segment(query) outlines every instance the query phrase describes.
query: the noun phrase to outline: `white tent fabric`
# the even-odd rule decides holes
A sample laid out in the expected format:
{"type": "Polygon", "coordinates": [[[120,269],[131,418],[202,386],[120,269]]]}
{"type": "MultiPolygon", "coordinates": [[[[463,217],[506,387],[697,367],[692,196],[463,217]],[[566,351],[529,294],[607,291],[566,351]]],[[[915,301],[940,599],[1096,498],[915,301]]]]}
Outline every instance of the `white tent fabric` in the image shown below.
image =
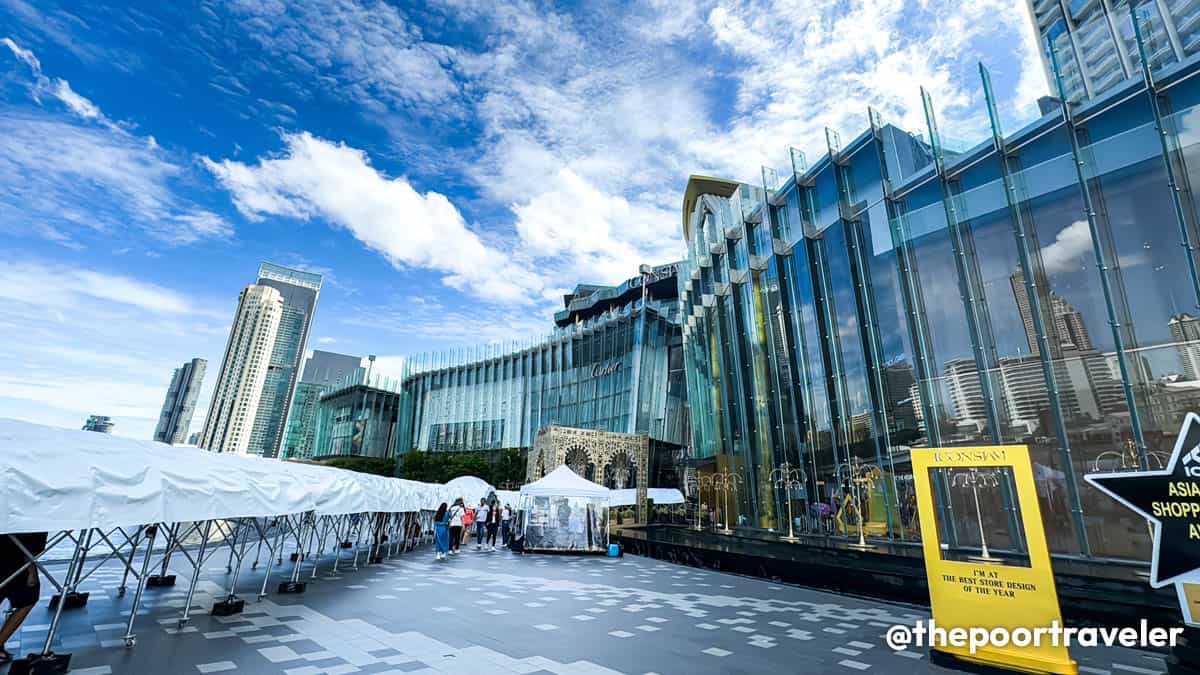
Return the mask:
{"type": "MultiPolygon", "coordinates": [[[[677,489],[671,488],[647,488],[647,497],[657,505],[668,505],[685,503],[684,495],[677,489]]],[[[611,490],[609,505],[613,507],[635,505],[637,501],[637,489],[632,489],[611,490]]]]}
{"type": "Polygon", "coordinates": [[[57,428],[0,418],[0,532],[11,533],[245,517],[263,517],[310,512],[323,516],[374,511],[405,512],[436,508],[448,493],[477,500],[492,489],[482,478],[466,477],[450,481],[453,487],[371,475],[322,466],[232,454],[217,454],[194,448],[117,437],[101,433],[57,428]]]}
{"type": "Polygon", "coordinates": [[[500,503],[516,507],[520,500],[520,494],[518,491],[504,490],[496,490],[495,493],[500,503]]]}
{"type": "Polygon", "coordinates": [[[463,498],[468,505],[477,505],[481,499],[485,499],[493,490],[492,486],[482,479],[474,476],[462,476],[448,481],[444,487],[447,494],[452,497],[445,501],[449,504],[459,497],[463,498]]]}
{"type": "Polygon", "coordinates": [[[605,498],[609,497],[609,489],[580,477],[566,465],[562,465],[539,480],[521,487],[520,492],[521,496],[551,496],[605,498]]]}

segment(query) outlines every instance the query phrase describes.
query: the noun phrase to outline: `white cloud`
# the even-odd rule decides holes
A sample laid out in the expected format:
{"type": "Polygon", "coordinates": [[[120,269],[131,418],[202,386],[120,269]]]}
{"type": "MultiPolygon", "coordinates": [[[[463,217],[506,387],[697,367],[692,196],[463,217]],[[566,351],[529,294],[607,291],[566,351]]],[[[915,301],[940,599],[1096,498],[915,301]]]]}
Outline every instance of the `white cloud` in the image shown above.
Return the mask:
{"type": "Polygon", "coordinates": [[[182,295],[171,290],[125,276],[77,268],[66,265],[28,261],[14,261],[0,260],[0,299],[62,310],[73,310],[93,300],[102,300],[159,314],[185,314],[199,311],[182,295]]]}
{"type": "Polygon", "coordinates": [[[443,195],[434,191],[420,193],[404,178],[390,178],[373,168],[365,152],[304,133],[284,135],[286,153],[280,157],[260,159],[256,166],[228,160],[216,162],[205,158],[204,163],[231,193],[239,210],[250,219],[270,215],[307,219],[318,216],[346,229],[367,246],[383,255],[399,268],[418,266],[440,271],[446,284],[493,300],[520,301],[537,282],[511,263],[503,252],[488,245],[468,227],[459,210],[443,195]]]}
{"type": "MultiPolygon", "coordinates": [[[[196,355],[218,363],[234,308],[213,308],[202,300],[131,275],[40,260],[10,258],[0,262],[0,334],[21,336],[0,345],[0,406],[7,415],[47,424],[78,428],[88,414],[106,414],[118,417],[117,434],[149,439],[174,368],[196,355]]],[[[193,420],[194,430],[203,422],[203,410],[198,410],[193,420]]],[[[210,365],[205,391],[217,375],[210,365]]],[[[201,392],[202,407],[207,401],[206,391],[201,392]]]]}
{"type": "Polygon", "coordinates": [[[1087,260],[1091,259],[1092,239],[1088,223],[1082,220],[1072,222],[1072,223],[1058,232],[1054,241],[1042,248],[1041,257],[1045,273],[1051,275],[1068,271],[1077,271],[1087,267],[1087,260]]]}
{"type": "Polygon", "coordinates": [[[13,216],[0,224],[0,228],[26,230],[68,246],[79,247],[77,234],[96,230],[111,235],[133,227],[141,234],[175,246],[207,239],[228,237],[233,230],[217,215],[177,197],[175,183],[185,177],[186,169],[150,137],[137,136],[107,118],[93,102],[74,91],[65,80],[47,78],[35,54],[5,37],[0,42],[32,71],[31,93],[40,102],[43,95],[53,96],[81,121],[77,123],[56,116],[25,114],[10,110],[0,117],[0,202],[13,216]]]}
{"type": "Polygon", "coordinates": [[[33,52],[18,45],[9,37],[0,38],[0,43],[6,46],[13,52],[14,56],[29,67],[33,74],[32,94],[36,101],[42,94],[49,94],[60,100],[74,114],[86,120],[95,120],[111,125],[95,104],[85,97],[74,91],[65,79],[51,79],[43,74],[41,63],[33,52]]]}
{"type": "Polygon", "coordinates": [[[0,204],[13,214],[0,228],[20,228],[42,233],[45,237],[73,241],[81,232],[101,232],[109,234],[137,233],[171,245],[183,245],[206,239],[229,237],[232,231],[228,223],[215,214],[178,197],[175,184],[186,176],[184,168],[150,139],[138,137],[117,129],[88,125],[78,125],[56,119],[12,113],[0,117],[0,204]]]}
{"type": "Polygon", "coordinates": [[[325,345],[328,344],[333,344],[337,342],[336,338],[330,337],[328,336],[318,337],[317,342],[319,344],[325,345]]]}

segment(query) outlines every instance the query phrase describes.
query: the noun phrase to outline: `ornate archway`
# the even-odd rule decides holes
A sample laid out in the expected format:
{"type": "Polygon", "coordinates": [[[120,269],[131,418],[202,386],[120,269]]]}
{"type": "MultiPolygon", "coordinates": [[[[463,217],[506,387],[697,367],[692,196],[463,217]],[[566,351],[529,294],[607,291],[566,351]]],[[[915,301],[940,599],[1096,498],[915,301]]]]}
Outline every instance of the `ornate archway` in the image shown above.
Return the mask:
{"type": "Polygon", "coordinates": [[[552,425],[541,429],[536,436],[534,448],[530,451],[527,461],[527,480],[532,481],[541,478],[550,470],[565,464],[581,476],[609,487],[637,488],[639,521],[644,522],[647,507],[646,500],[649,454],[649,438],[643,434],[625,434],[557,426],[552,425]]]}

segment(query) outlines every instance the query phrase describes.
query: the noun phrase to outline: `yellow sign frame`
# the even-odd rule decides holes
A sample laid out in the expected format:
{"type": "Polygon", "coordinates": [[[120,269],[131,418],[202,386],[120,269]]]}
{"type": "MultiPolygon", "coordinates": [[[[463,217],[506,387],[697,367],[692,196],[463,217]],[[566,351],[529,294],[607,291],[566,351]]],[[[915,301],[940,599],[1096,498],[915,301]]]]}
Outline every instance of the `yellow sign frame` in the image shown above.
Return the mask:
{"type": "MultiPolygon", "coordinates": [[[[934,622],[940,628],[1035,628],[1063,624],[1028,450],[1027,446],[983,446],[950,448],[912,449],[911,455],[923,550],[934,622]],[[1026,567],[946,560],[942,556],[929,469],[1009,467],[1014,480],[1030,565],[1026,567]]],[[[1079,670],[1066,648],[1045,644],[1038,646],[980,646],[973,655],[967,646],[936,645],[936,650],[961,659],[991,666],[1027,672],[1075,675],[1079,670]]]]}

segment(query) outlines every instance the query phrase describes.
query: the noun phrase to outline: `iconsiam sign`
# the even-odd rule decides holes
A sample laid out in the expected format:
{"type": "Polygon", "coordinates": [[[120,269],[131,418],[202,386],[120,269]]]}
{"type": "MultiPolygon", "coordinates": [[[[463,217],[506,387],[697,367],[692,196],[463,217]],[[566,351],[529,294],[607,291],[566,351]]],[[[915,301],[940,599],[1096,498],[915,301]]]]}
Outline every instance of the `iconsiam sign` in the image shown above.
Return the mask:
{"type": "MultiPolygon", "coordinates": [[[[987,457],[998,446],[1027,445],[1038,486],[1049,495],[1045,515],[1047,545],[1056,558],[1146,560],[1150,545],[1146,527],[1083,478],[1084,473],[1159,469],[1187,412],[1200,410],[1200,317],[1185,308],[1200,306],[1200,212],[1187,197],[1200,188],[1200,135],[1192,132],[1200,107],[1200,60],[1167,61],[1089,100],[1062,94],[1042,101],[1040,119],[1005,132],[988,71],[981,65],[975,127],[988,130],[967,143],[949,142],[940,130],[935,94],[918,90],[926,125],[918,132],[889,123],[873,109],[863,110],[863,126],[852,137],[827,128],[823,154],[812,162],[798,149],[785,150],[786,172],[766,167],[753,184],[702,175],[689,178],[682,205],[682,234],[688,251],[678,270],[685,375],[688,394],[692,459],[700,476],[730,470],[740,475],[739,535],[771,537],[788,507],[799,515],[794,530],[831,533],[863,548],[875,541],[919,541],[911,452],[922,448],[987,457]],[[779,479],[791,468],[804,471],[800,488],[779,479]]],[[[990,489],[986,476],[966,474],[954,491],[1006,509],[1007,491],[990,489]]],[[[978,517],[968,509],[940,512],[953,538],[979,530],[978,517]]],[[[1055,57],[1049,60],[1057,81],[1076,76],[1055,57]]],[[[1130,40],[1142,49],[1142,2],[1130,40]]],[[[1001,555],[989,532],[983,557],[1001,555]]]]}

